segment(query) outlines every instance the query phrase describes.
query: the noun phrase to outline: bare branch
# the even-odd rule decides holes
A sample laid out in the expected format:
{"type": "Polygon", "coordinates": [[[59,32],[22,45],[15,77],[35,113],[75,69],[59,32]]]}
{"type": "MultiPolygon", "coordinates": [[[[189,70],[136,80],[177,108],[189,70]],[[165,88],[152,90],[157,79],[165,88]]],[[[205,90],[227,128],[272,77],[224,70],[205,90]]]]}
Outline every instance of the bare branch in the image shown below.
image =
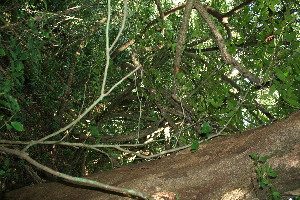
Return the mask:
{"type": "Polygon", "coordinates": [[[177,43],[175,56],[174,63],[174,77],[176,77],[179,71],[181,59],[183,48],[182,50],[186,38],[188,25],[190,17],[194,2],[194,0],[189,0],[186,5],[185,11],[183,17],[180,30],[179,29],[178,37],[178,41],[177,43]]]}
{"type": "Polygon", "coordinates": [[[150,199],[148,196],[140,192],[134,190],[123,188],[121,188],[109,185],[92,180],[83,178],[75,177],[56,171],[46,166],[39,163],[26,154],[25,152],[0,146],[0,151],[15,155],[22,159],[26,160],[27,161],[36,167],[45,171],[55,176],[61,177],[72,182],[78,183],[98,188],[115,192],[127,195],[131,195],[142,198],[143,199],[150,199]]]}
{"type": "Polygon", "coordinates": [[[248,70],[244,69],[242,65],[232,57],[232,56],[229,52],[223,38],[221,34],[217,28],[214,22],[210,17],[208,13],[202,5],[201,3],[195,2],[195,7],[199,13],[200,14],[201,14],[203,18],[207,23],[217,43],[221,53],[221,55],[224,60],[226,64],[230,64],[231,65],[235,68],[243,75],[249,79],[249,80],[258,85],[260,85],[260,80],[249,72],[248,70]]]}

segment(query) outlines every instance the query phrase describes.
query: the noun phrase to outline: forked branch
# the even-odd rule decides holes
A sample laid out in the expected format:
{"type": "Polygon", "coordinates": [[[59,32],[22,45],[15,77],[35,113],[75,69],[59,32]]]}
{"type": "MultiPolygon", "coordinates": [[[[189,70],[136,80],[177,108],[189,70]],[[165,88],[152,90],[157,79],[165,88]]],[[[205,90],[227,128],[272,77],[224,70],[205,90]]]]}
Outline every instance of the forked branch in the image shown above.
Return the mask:
{"type": "Polygon", "coordinates": [[[200,15],[201,15],[208,25],[212,33],[219,48],[222,57],[226,64],[232,65],[232,67],[236,68],[240,73],[246,77],[252,82],[258,85],[260,85],[260,80],[247,70],[236,60],[233,57],[229,52],[225,42],[222,36],[214,22],[210,17],[208,13],[201,3],[197,2],[195,2],[194,6],[200,15]]]}

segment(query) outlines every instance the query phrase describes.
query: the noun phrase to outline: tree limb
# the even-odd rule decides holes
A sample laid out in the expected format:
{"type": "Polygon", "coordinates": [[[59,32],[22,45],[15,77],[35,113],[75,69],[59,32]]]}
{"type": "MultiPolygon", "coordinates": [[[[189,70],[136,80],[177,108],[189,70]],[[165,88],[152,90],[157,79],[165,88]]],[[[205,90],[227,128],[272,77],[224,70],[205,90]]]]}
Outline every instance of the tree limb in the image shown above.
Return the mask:
{"type": "Polygon", "coordinates": [[[194,0],[189,0],[186,4],[186,5],[180,29],[178,35],[178,40],[176,48],[174,63],[174,77],[176,77],[179,71],[181,59],[182,54],[183,50],[183,45],[184,45],[187,33],[188,25],[190,17],[194,2],[194,0]]]}
{"type": "Polygon", "coordinates": [[[232,65],[235,68],[243,75],[249,79],[249,80],[258,85],[260,85],[260,80],[249,72],[249,71],[244,68],[243,67],[239,62],[235,60],[229,52],[222,36],[212,19],[210,17],[208,13],[202,5],[201,3],[195,2],[195,4],[194,4],[196,9],[203,18],[207,23],[215,39],[216,43],[217,43],[221,53],[221,55],[226,64],[232,65]]]}
{"type": "Polygon", "coordinates": [[[75,177],[62,173],[61,173],[50,168],[37,162],[37,161],[33,159],[24,152],[19,150],[11,149],[4,147],[0,146],[0,151],[15,155],[22,159],[23,159],[30,163],[36,167],[53,175],[59,177],[63,178],[69,181],[98,188],[108,191],[111,191],[127,195],[131,195],[142,198],[143,199],[151,199],[147,195],[137,191],[129,189],[116,187],[102,183],[92,180],[83,178],[75,177]]]}

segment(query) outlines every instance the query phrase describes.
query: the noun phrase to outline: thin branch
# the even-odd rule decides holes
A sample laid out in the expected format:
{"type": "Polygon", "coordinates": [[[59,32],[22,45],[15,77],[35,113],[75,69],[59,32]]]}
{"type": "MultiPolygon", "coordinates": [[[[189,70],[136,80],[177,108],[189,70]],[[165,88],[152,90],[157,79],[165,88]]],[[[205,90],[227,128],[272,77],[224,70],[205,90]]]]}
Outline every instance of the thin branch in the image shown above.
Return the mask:
{"type": "Polygon", "coordinates": [[[121,27],[119,31],[117,36],[112,44],[109,49],[110,52],[112,50],[114,46],[117,42],[119,39],[121,35],[123,30],[124,30],[126,19],[128,12],[127,8],[128,6],[127,0],[124,0],[124,7],[123,14],[124,12],[123,17],[121,27]]]}
{"type": "Polygon", "coordinates": [[[243,8],[244,7],[254,2],[256,0],[248,0],[244,2],[239,5],[223,15],[223,17],[229,17],[238,12],[242,10],[243,8]]]}
{"type": "Polygon", "coordinates": [[[106,37],[106,64],[104,72],[103,80],[101,90],[101,95],[103,95],[105,91],[105,88],[107,76],[110,60],[110,55],[109,38],[109,30],[111,14],[111,0],[108,0],[108,6],[107,6],[108,8],[106,29],[105,33],[106,37]]]}
{"type": "MultiPolygon", "coordinates": [[[[200,83],[198,85],[185,99],[184,102],[186,102],[195,94],[200,90],[202,86],[208,82],[208,81],[215,73],[217,71],[216,68],[212,71],[211,71],[209,75],[200,83]]],[[[185,55],[197,61],[199,61],[205,64],[207,67],[211,65],[210,64],[199,56],[196,55],[188,52],[184,52],[184,56],[185,55]]]]}
{"type": "MultiPolygon", "coordinates": [[[[135,39],[131,39],[122,45],[111,54],[111,59],[114,59],[119,53],[123,51],[131,45],[135,43],[135,39]]],[[[172,8],[165,12],[164,13],[164,18],[166,18],[171,14],[179,10],[184,8],[185,6],[185,4],[181,4],[172,8]]],[[[142,35],[149,29],[154,25],[158,23],[159,21],[159,19],[155,19],[152,21],[142,30],[140,35],[142,35]]],[[[140,37],[139,35],[138,37],[140,37]]]]}
{"type": "Polygon", "coordinates": [[[111,11],[110,4],[110,0],[108,0],[108,14],[106,32],[106,64],[103,81],[100,96],[81,114],[73,121],[71,123],[57,131],[42,138],[36,141],[32,141],[21,151],[24,152],[29,148],[32,146],[42,142],[61,133],[65,131],[76,124],[88,113],[105,97],[109,95],[115,88],[130,76],[136,72],[141,67],[138,67],[134,70],[132,71],[115,84],[105,93],[104,89],[105,87],[107,76],[108,69],[109,65],[109,34],[110,13],[111,11]]]}
{"type": "Polygon", "coordinates": [[[46,166],[39,163],[26,154],[25,152],[0,146],[0,151],[1,151],[18,156],[20,158],[25,160],[36,167],[45,171],[55,176],[61,177],[67,180],[98,188],[115,192],[122,194],[135,196],[144,199],[151,199],[151,198],[147,196],[147,195],[137,191],[129,189],[117,187],[109,185],[92,180],[83,178],[75,177],[56,171],[46,166]]]}

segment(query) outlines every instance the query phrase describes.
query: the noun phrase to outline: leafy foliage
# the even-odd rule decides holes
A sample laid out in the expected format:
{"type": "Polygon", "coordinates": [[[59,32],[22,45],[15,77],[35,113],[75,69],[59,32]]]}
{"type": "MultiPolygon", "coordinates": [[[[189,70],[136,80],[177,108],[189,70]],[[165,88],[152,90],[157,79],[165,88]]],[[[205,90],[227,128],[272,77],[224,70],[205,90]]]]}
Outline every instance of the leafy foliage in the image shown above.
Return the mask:
{"type": "MultiPolygon", "coordinates": [[[[77,176],[104,170],[132,162],[139,162],[141,158],[148,160],[163,156],[162,152],[187,146],[196,151],[199,147],[199,143],[213,135],[236,133],[246,129],[268,124],[275,120],[283,118],[300,107],[300,77],[299,4],[295,1],[265,1],[259,0],[246,4],[242,1],[204,1],[204,7],[220,33],[229,52],[236,61],[240,63],[243,69],[260,80],[260,84],[256,84],[244,73],[238,72],[236,67],[224,60],[211,29],[196,9],[192,10],[182,51],[181,62],[176,75],[173,64],[178,52],[178,40],[185,6],[177,5],[172,1],[161,0],[164,17],[160,16],[158,8],[154,1],[130,1],[124,30],[115,47],[111,50],[106,85],[106,91],[141,64],[141,69],[125,80],[98,104],[77,125],[50,139],[58,142],[54,145],[46,144],[34,145],[27,150],[28,154],[37,161],[61,172],[77,176]],[[103,146],[92,149],[62,145],[63,142],[90,145],[119,145],[117,149],[103,146]],[[228,23],[223,21],[227,17],[228,23]]],[[[22,148],[26,142],[40,139],[55,132],[73,121],[101,95],[102,81],[104,77],[106,57],[106,40],[105,35],[108,9],[107,1],[85,0],[58,1],[15,0],[0,3],[0,135],[0,145],[7,145],[3,140],[22,143],[11,143],[22,148]]],[[[1,167],[0,172],[1,182],[6,184],[6,190],[25,185],[35,181],[18,161],[0,154],[1,167]],[[22,174],[23,180],[16,179],[15,174],[22,174]]],[[[117,36],[122,22],[124,3],[120,0],[111,3],[112,14],[109,29],[109,41],[111,45],[117,36]]],[[[47,175],[41,172],[36,172],[40,177],[48,179],[47,175]]]]}
{"type": "Polygon", "coordinates": [[[256,167],[255,172],[256,170],[258,184],[259,188],[263,189],[264,188],[269,188],[269,199],[272,200],[279,200],[280,198],[280,193],[276,191],[275,187],[270,183],[270,182],[272,178],[276,178],[278,175],[279,174],[275,171],[273,171],[272,166],[267,162],[268,156],[265,156],[261,158],[259,158],[259,156],[253,153],[252,153],[249,155],[254,162],[254,164],[256,167]]]}

